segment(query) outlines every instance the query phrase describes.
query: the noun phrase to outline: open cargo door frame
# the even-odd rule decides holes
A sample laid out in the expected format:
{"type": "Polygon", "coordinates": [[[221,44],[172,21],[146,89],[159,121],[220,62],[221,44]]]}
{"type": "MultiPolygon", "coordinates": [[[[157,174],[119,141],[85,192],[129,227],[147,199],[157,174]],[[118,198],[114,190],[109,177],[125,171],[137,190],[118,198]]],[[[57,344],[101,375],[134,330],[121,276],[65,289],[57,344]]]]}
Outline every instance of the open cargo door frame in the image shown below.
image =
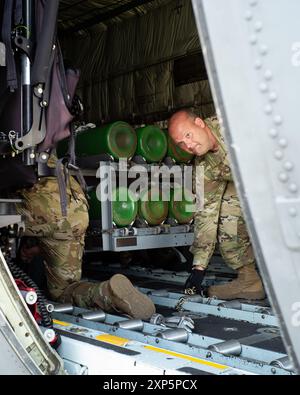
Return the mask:
{"type": "Polygon", "coordinates": [[[269,298],[279,319],[286,347],[297,371],[300,372],[300,193],[299,177],[300,173],[300,134],[295,127],[299,121],[300,52],[300,28],[298,19],[300,14],[300,2],[296,0],[279,0],[275,2],[271,0],[193,0],[194,11],[219,118],[222,122],[230,152],[235,180],[240,196],[259,266],[269,298]],[[289,21],[281,29],[282,21],[289,21]]]}
{"type": "Polygon", "coordinates": [[[0,248],[0,347],[1,351],[0,366],[0,374],[35,375],[66,375],[62,360],[45,339],[21,295],[12,276],[0,248]]]}

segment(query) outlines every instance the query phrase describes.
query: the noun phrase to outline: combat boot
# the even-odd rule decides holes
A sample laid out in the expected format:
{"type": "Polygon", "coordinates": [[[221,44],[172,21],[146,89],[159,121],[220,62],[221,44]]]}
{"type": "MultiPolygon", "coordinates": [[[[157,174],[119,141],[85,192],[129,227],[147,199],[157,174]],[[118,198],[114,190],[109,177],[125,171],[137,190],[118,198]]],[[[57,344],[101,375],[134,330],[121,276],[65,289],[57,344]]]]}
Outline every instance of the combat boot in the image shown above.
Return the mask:
{"type": "Polygon", "coordinates": [[[208,293],[209,297],[215,297],[219,299],[228,300],[237,299],[260,300],[264,299],[266,297],[263,286],[262,282],[258,274],[254,265],[248,265],[243,267],[238,270],[238,277],[231,282],[221,285],[216,286],[212,286],[208,289],[208,293]]]}
{"type": "Polygon", "coordinates": [[[118,312],[128,314],[131,318],[146,320],[150,318],[156,311],[155,306],[149,297],[138,291],[133,285],[128,278],[120,274],[116,274],[108,281],[102,283],[100,291],[102,298],[104,297],[106,303],[104,308],[108,311],[114,310],[118,312]]]}

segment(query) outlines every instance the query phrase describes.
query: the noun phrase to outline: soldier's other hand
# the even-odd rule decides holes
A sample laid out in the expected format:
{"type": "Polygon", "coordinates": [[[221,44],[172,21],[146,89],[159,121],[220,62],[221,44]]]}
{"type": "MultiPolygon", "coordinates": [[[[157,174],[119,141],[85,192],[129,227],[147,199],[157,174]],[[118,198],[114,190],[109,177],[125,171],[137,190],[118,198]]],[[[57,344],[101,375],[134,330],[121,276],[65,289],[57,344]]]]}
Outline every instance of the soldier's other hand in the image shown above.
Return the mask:
{"type": "Polygon", "coordinates": [[[197,292],[195,293],[201,294],[202,289],[202,284],[205,274],[205,270],[203,270],[193,269],[185,284],[185,290],[193,289],[197,292]]]}

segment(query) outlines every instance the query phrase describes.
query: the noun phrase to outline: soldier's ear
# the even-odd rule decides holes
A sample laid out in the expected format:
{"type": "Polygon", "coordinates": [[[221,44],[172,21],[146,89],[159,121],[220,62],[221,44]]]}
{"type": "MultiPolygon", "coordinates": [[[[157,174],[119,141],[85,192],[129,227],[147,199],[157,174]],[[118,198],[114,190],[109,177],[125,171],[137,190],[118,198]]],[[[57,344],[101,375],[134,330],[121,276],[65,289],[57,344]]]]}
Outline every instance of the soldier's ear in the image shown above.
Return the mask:
{"type": "Polygon", "coordinates": [[[196,117],[194,122],[195,124],[203,129],[205,128],[205,124],[203,120],[199,117],[196,117]]]}

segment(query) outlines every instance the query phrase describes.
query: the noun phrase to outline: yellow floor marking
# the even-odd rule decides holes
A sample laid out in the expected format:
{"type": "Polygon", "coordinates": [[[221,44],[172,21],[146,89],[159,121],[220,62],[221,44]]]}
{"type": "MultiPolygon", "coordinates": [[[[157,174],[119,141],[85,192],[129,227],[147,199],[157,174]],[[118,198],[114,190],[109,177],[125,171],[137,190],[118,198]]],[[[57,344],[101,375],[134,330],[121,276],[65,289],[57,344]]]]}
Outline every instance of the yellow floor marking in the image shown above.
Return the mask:
{"type": "Polygon", "coordinates": [[[187,360],[193,362],[205,365],[219,369],[224,370],[228,368],[228,366],[223,365],[208,361],[193,357],[178,353],[163,349],[158,348],[151,346],[144,346],[144,348],[150,350],[161,353],[169,355],[187,360]]]}
{"type": "Polygon", "coordinates": [[[53,320],[53,322],[54,324],[66,327],[71,325],[72,324],[68,323],[56,320],[53,320]]]}
{"type": "MultiPolygon", "coordinates": [[[[213,367],[217,369],[224,370],[228,368],[228,366],[223,365],[216,363],[200,359],[195,357],[189,356],[164,349],[157,348],[152,346],[144,346],[144,348],[152,351],[161,353],[169,355],[183,359],[193,362],[213,367]]],[[[100,341],[114,345],[121,346],[126,346],[130,340],[123,338],[107,334],[103,334],[96,337],[96,340],[100,341]]],[[[67,327],[71,325],[71,324],[57,320],[53,320],[54,324],[67,327]]]]}
{"type": "Polygon", "coordinates": [[[128,344],[129,340],[124,338],[122,338],[115,336],[107,334],[103,334],[96,337],[97,340],[100,341],[115,345],[120,346],[125,346],[128,344]]]}

